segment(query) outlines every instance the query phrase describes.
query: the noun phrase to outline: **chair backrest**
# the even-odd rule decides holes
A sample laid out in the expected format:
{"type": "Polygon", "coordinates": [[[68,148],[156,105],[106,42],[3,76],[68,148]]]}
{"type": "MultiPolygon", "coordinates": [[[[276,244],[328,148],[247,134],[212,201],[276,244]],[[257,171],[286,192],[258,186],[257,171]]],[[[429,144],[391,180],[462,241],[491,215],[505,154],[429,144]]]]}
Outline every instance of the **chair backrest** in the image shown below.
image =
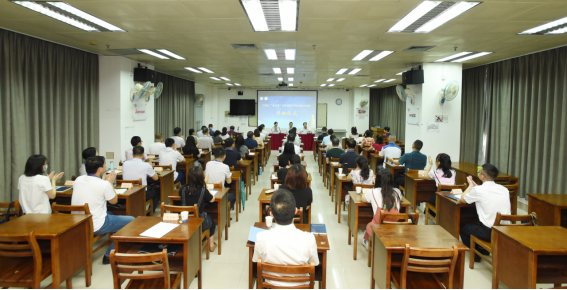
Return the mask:
{"type": "Polygon", "coordinates": [[[333,162],[339,162],[340,158],[331,158],[330,161],[333,162]]]}
{"type": "MultiPolygon", "coordinates": [[[[494,226],[533,226],[534,224],[532,215],[502,215],[502,214],[498,212],[494,223],[494,226]],[[511,223],[504,223],[500,223],[503,221],[508,221],[511,223]],[[516,222],[521,222],[519,223],[516,222]]],[[[535,217],[535,211],[533,214],[535,217]]]]}
{"type": "Polygon", "coordinates": [[[461,189],[462,191],[466,190],[467,186],[466,184],[458,185],[447,185],[439,184],[437,188],[437,192],[450,191],[453,189],[461,189]]]}
{"type": "Polygon", "coordinates": [[[179,196],[179,194],[181,187],[182,187],[180,182],[178,182],[174,184],[174,189],[173,193],[175,196],[179,196]]]}
{"type": "Polygon", "coordinates": [[[31,283],[28,285],[15,284],[21,281],[14,281],[14,285],[6,285],[10,282],[3,281],[4,287],[24,287],[28,286],[31,288],[39,289],[41,281],[42,267],[42,256],[34,233],[32,230],[30,233],[23,235],[0,236],[0,257],[9,257],[18,259],[30,257],[33,259],[33,270],[31,283]]]}
{"type": "Polygon", "coordinates": [[[91,214],[88,204],[80,205],[60,205],[55,202],[52,205],[52,211],[55,215],[56,214],[63,212],[83,212],[86,214],[91,214]]]}
{"type": "Polygon", "coordinates": [[[367,188],[373,188],[376,186],[373,184],[358,184],[354,183],[353,185],[353,189],[356,189],[356,187],[367,188]]]}
{"type": "Polygon", "coordinates": [[[419,211],[418,213],[417,209],[415,213],[393,213],[385,212],[383,211],[380,216],[380,219],[379,224],[385,224],[408,225],[417,225],[419,220],[419,211]],[[413,218],[413,223],[412,221],[413,218]],[[391,221],[394,220],[396,221],[391,221]]]}
{"type": "Polygon", "coordinates": [[[121,186],[124,183],[131,183],[133,185],[142,185],[142,180],[141,178],[137,180],[116,180],[116,184],[117,186],[121,186]]]}
{"type": "Polygon", "coordinates": [[[300,224],[304,224],[303,215],[304,210],[303,207],[300,207],[295,215],[293,219],[293,223],[300,224]]]}
{"type": "Polygon", "coordinates": [[[499,176],[501,177],[497,177],[494,181],[495,183],[503,185],[507,185],[511,183],[511,176],[499,176]]]}
{"type": "MultiPolygon", "coordinates": [[[[450,249],[413,248],[406,244],[404,254],[401,270],[400,285],[401,290],[406,288],[407,272],[436,273],[448,273],[446,287],[448,289],[452,288],[454,272],[458,255],[457,247],[455,245],[450,249]]],[[[432,276],[439,282],[437,275],[432,276]]]]}
{"type": "Polygon", "coordinates": [[[4,220],[5,219],[5,215],[9,215],[10,219],[17,218],[19,214],[22,214],[22,210],[20,205],[19,200],[15,200],[11,208],[10,207],[10,202],[0,202],[0,219],[4,220]],[[8,211],[9,207],[10,209],[8,213],[8,211]]]}
{"type": "Polygon", "coordinates": [[[307,282],[310,284],[307,284],[291,287],[286,286],[285,288],[292,289],[314,289],[314,282],[315,266],[313,261],[309,264],[293,266],[291,265],[276,265],[262,262],[260,257],[257,264],[258,282],[257,288],[260,289],[266,288],[273,289],[277,289],[281,288],[263,280],[268,280],[282,282],[288,282],[303,283],[307,282]],[[276,276],[271,273],[297,275],[299,276],[276,276]],[[305,274],[310,274],[307,276],[303,275],[305,274]],[[270,271],[270,274],[266,273],[270,271]]]}
{"type": "Polygon", "coordinates": [[[158,165],[154,167],[160,167],[164,169],[162,170],[172,170],[172,165],[158,165]]]}
{"type": "Polygon", "coordinates": [[[110,254],[110,261],[115,289],[121,289],[122,282],[127,279],[134,280],[139,280],[154,279],[163,277],[164,281],[163,287],[158,287],[156,288],[170,289],[171,285],[167,252],[167,250],[163,248],[162,252],[147,254],[122,254],[116,253],[113,249],[110,254]],[[144,274],[143,271],[152,271],[144,274]]]}
{"type": "Polygon", "coordinates": [[[222,189],[223,187],[223,186],[222,182],[218,182],[220,183],[207,183],[207,185],[211,185],[211,184],[215,186],[212,188],[217,189],[222,189]]]}
{"type": "Polygon", "coordinates": [[[517,192],[519,187],[519,184],[515,183],[516,184],[503,184],[503,186],[509,190],[510,197],[512,198],[512,196],[517,196],[517,192]]]}
{"type": "Polygon", "coordinates": [[[176,206],[166,205],[163,201],[161,204],[161,217],[163,217],[167,210],[168,211],[172,213],[180,213],[183,211],[188,211],[190,216],[198,217],[199,216],[198,212],[198,208],[197,204],[196,204],[192,206],[176,206]]]}

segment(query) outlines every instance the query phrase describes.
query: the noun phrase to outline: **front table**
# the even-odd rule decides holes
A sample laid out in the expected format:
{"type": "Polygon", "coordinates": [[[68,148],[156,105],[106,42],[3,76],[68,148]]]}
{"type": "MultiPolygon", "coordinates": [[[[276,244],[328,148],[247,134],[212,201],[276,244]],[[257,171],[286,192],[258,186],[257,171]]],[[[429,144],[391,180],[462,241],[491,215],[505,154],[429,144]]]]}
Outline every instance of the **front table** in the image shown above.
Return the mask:
{"type": "Polygon", "coordinates": [[[271,150],[278,150],[287,134],[279,133],[271,133],[268,135],[272,138],[270,138],[271,146],[271,150]]]}
{"type": "Polygon", "coordinates": [[[308,151],[313,151],[314,138],[315,134],[298,134],[301,138],[303,145],[304,143],[303,150],[308,151]]]}

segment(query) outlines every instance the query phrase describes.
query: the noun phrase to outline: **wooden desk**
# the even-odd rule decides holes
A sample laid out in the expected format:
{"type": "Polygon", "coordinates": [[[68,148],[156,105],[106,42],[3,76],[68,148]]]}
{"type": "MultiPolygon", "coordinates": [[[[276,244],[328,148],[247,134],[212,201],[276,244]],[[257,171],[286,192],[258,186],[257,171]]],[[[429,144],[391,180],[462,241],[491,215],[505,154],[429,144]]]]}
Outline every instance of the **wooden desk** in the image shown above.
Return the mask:
{"type": "Polygon", "coordinates": [[[383,165],[384,159],[385,158],[377,156],[376,151],[374,154],[370,154],[369,157],[370,157],[369,161],[370,169],[372,169],[374,171],[375,175],[377,175],[378,165],[383,165]]]}
{"type": "Polygon", "coordinates": [[[538,194],[530,193],[528,196],[528,213],[536,212],[539,226],[561,226],[567,229],[567,195],[563,194],[538,194]]]}
{"type": "Polygon", "coordinates": [[[536,283],[552,283],[556,284],[567,283],[567,278],[564,274],[567,270],[567,229],[557,226],[514,227],[510,226],[494,226],[492,232],[492,250],[493,258],[492,285],[493,289],[497,289],[500,281],[511,289],[536,289],[536,283]]]}
{"type": "MultiPolygon", "coordinates": [[[[355,191],[349,191],[350,199],[348,207],[348,244],[351,245],[351,237],[354,237],[353,255],[353,259],[356,260],[357,258],[357,251],[358,231],[361,230],[365,231],[368,223],[372,221],[374,214],[371,203],[363,202],[361,198],[362,195],[358,195],[355,191]]],[[[402,196],[402,201],[400,205],[400,212],[404,213],[409,212],[408,208],[410,203],[402,196]]]]}
{"type": "Polygon", "coordinates": [[[181,162],[177,162],[176,170],[185,172],[185,180],[188,180],[188,172],[194,165],[195,159],[192,157],[187,157],[184,155],[185,160],[181,162]]]}
{"type": "Polygon", "coordinates": [[[231,178],[232,182],[231,183],[231,187],[236,181],[235,187],[236,187],[235,191],[236,197],[236,203],[235,208],[236,216],[236,220],[238,223],[239,216],[239,212],[241,212],[242,206],[241,201],[240,190],[241,172],[239,171],[231,171],[232,175],[231,178]]]}
{"type": "MultiPolygon", "coordinates": [[[[107,210],[111,212],[115,215],[126,215],[136,217],[141,216],[145,216],[145,203],[146,201],[145,196],[146,196],[145,185],[133,185],[133,187],[129,189],[123,194],[117,194],[119,201],[125,201],[125,205],[119,209],[116,209],[112,207],[108,207],[107,210]]],[[[67,205],[71,205],[71,201],[73,193],[73,188],[64,192],[57,192],[56,198],[53,201],[57,202],[57,204],[67,205]]]]}
{"type": "MultiPolygon", "coordinates": [[[[361,152],[361,156],[365,156],[363,157],[367,158],[368,162],[370,162],[370,156],[375,154],[375,149],[371,146],[369,147],[362,148],[361,152]]],[[[371,168],[372,170],[372,167],[371,168]]]]}
{"type": "Polygon", "coordinates": [[[259,219],[260,223],[262,223],[267,215],[266,208],[270,205],[271,197],[273,196],[273,192],[269,194],[264,193],[270,189],[263,189],[261,193],[258,198],[259,204],[259,219]]]}
{"type": "Polygon", "coordinates": [[[238,164],[237,163],[237,168],[243,168],[242,172],[244,173],[244,177],[243,180],[245,181],[246,189],[246,199],[247,201],[247,196],[251,194],[251,190],[252,182],[254,178],[252,174],[252,162],[254,161],[242,159],[242,163],[238,164]]]}
{"type": "Polygon", "coordinates": [[[410,202],[413,209],[415,210],[418,202],[427,202],[431,197],[436,195],[437,187],[435,181],[429,175],[421,176],[417,173],[405,173],[405,196],[410,202]]]}
{"type": "MultiPolygon", "coordinates": [[[[452,169],[456,170],[455,184],[467,184],[466,179],[468,175],[472,176],[475,182],[480,185],[482,182],[478,177],[477,167],[480,166],[472,163],[464,162],[452,162],[452,169]]],[[[498,177],[505,177],[509,175],[503,172],[499,172],[498,177]]]]}
{"type": "Polygon", "coordinates": [[[202,225],[203,219],[199,218],[189,218],[187,223],[183,223],[165,235],[161,238],[154,238],[139,236],[143,232],[162,221],[162,217],[138,217],[113,235],[111,237],[115,244],[116,253],[138,254],[138,251],[146,244],[155,243],[160,244],[164,243],[171,244],[180,244],[184,246],[173,256],[168,256],[170,271],[179,272],[183,272],[183,288],[188,289],[191,282],[196,274],[198,278],[198,289],[202,288],[201,257],[202,225]]]}
{"type": "Polygon", "coordinates": [[[169,196],[173,195],[174,187],[174,171],[168,170],[164,170],[160,173],[158,173],[158,178],[160,181],[160,196],[161,194],[160,201],[169,204],[169,196]]]}
{"type": "Polygon", "coordinates": [[[206,170],[206,164],[210,161],[212,160],[212,153],[209,151],[199,150],[203,152],[201,152],[201,157],[199,158],[203,158],[203,162],[202,167],[203,167],[203,171],[206,170]]]}
{"type": "Polygon", "coordinates": [[[326,164],[325,157],[323,154],[326,154],[326,146],[323,146],[321,145],[318,150],[318,159],[319,173],[324,176],[324,169],[323,169],[326,164]]]}
{"type": "MultiPolygon", "coordinates": [[[[272,174],[270,178],[271,187],[273,190],[274,186],[274,182],[275,183],[283,184],[284,182],[284,181],[277,179],[277,175],[272,174]]],[[[308,173],[307,182],[307,186],[310,187],[311,187],[312,177],[311,173],[308,173]]]]}
{"type": "Polygon", "coordinates": [[[461,224],[468,223],[475,223],[479,221],[479,218],[477,214],[475,204],[458,203],[456,200],[444,196],[451,193],[443,192],[436,192],[436,207],[437,211],[436,220],[436,224],[440,226],[457,239],[459,239],[461,224]]]}
{"type": "MultiPolygon", "coordinates": [[[[327,167],[325,163],[326,168],[330,168],[330,178],[331,178],[329,182],[329,196],[333,197],[332,198],[332,202],[335,199],[335,215],[337,212],[337,202],[335,198],[333,198],[337,196],[333,194],[333,188],[335,184],[335,174],[338,174],[338,169],[343,167],[342,166],[339,162],[329,162],[329,166],[327,167]]],[[[337,186],[345,182],[337,179],[336,184],[337,186]]],[[[348,173],[348,172],[343,172],[343,174],[349,174],[348,173]]],[[[344,178],[346,178],[346,175],[345,176],[344,178]]]]}
{"type": "Polygon", "coordinates": [[[411,247],[430,248],[452,248],[453,245],[457,245],[459,254],[456,263],[452,288],[455,289],[462,289],[464,280],[465,254],[469,249],[457,239],[454,238],[442,228],[437,225],[399,225],[384,224],[380,225],[372,225],[373,235],[373,240],[371,280],[370,288],[374,290],[375,284],[381,289],[390,289],[391,279],[391,267],[400,267],[406,243],[411,247]]]}
{"type": "Polygon", "coordinates": [[[252,161],[253,167],[252,166],[253,171],[253,175],[252,179],[255,186],[255,181],[258,181],[259,172],[258,171],[258,154],[255,153],[257,152],[251,152],[245,157],[249,160],[252,161]],[[253,177],[255,176],[256,178],[253,177]]]}
{"type": "MultiPolygon", "coordinates": [[[[341,177],[338,176],[338,171],[336,174],[334,171],[335,167],[333,165],[333,170],[332,175],[336,181],[335,198],[334,196],[335,208],[335,214],[337,214],[337,208],[338,210],[338,221],[340,224],[342,211],[341,208],[341,202],[343,198],[343,191],[342,187],[343,183],[348,183],[352,184],[352,181],[348,181],[346,175],[341,177]]],[[[349,193],[345,191],[344,196],[345,196],[349,193]]]]}
{"type": "Polygon", "coordinates": [[[387,162],[385,168],[391,171],[393,177],[396,178],[396,176],[398,176],[405,173],[405,167],[402,165],[396,165],[389,162],[387,162]]]}
{"type": "MultiPolygon", "coordinates": [[[[33,231],[38,241],[42,253],[50,253],[51,261],[53,288],[60,288],[60,284],[64,281],[71,280],[74,275],[83,268],[85,268],[85,279],[86,287],[91,286],[92,262],[92,246],[91,242],[92,238],[92,216],[83,214],[27,214],[0,225],[0,235],[26,235],[33,231]]],[[[6,270],[14,263],[11,262],[19,258],[1,257],[0,272],[6,270]]],[[[67,287],[72,286],[67,283],[67,287]]]]}
{"type": "MultiPolygon", "coordinates": [[[[279,161],[275,160],[277,161],[274,161],[273,166],[274,169],[273,172],[277,172],[279,169],[279,161]]],[[[306,170],[307,165],[306,162],[307,161],[302,161],[301,164],[304,168],[306,170]]]]}
{"type": "MultiPolygon", "coordinates": [[[[218,232],[217,236],[218,244],[218,255],[221,255],[221,245],[222,231],[224,228],[225,234],[225,240],[228,240],[228,223],[229,213],[227,212],[228,200],[228,188],[223,188],[217,192],[214,196],[215,202],[206,205],[205,212],[212,217],[215,222],[217,226],[218,232]]],[[[181,206],[181,197],[171,198],[171,205],[181,206]]]]}
{"type": "MultiPolygon", "coordinates": [[[[315,267],[315,280],[319,282],[319,289],[326,289],[326,273],[327,253],[330,249],[329,241],[328,240],[327,235],[320,235],[316,234],[315,237],[317,244],[317,248],[319,259],[319,265],[315,267]]],[[[252,260],[254,252],[254,248],[255,244],[247,241],[246,246],[249,250],[249,289],[253,289],[254,285],[255,279],[257,279],[256,266],[257,263],[253,262],[252,260]]],[[[306,232],[310,232],[311,228],[309,224],[295,224],[295,227],[300,230],[306,232]]],[[[254,226],[260,228],[268,229],[265,225],[265,223],[255,223],[254,226]]]]}
{"type": "Polygon", "coordinates": [[[373,139],[377,139],[375,138],[379,135],[384,135],[384,129],[377,127],[371,127],[371,131],[373,132],[373,139]]]}

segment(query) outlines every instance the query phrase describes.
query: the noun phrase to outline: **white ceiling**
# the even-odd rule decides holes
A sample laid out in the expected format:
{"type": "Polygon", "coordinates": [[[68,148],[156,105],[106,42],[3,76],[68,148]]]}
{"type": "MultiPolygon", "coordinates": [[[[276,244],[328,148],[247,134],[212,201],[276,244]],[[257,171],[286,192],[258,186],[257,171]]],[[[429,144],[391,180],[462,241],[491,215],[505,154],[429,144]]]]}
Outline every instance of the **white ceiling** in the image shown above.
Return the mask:
{"type": "Polygon", "coordinates": [[[362,84],[369,84],[380,78],[395,78],[399,81],[379,85],[374,88],[390,86],[401,82],[401,76],[394,75],[416,64],[433,61],[454,54],[453,47],[458,47],[457,52],[470,51],[488,51],[494,54],[464,62],[464,68],[475,66],[567,44],[567,35],[516,35],[522,31],[567,16],[567,0],[487,0],[430,33],[424,34],[396,34],[385,32],[419,4],[420,0],[300,0],[298,32],[254,32],[239,1],[235,0],[157,0],[149,1],[127,0],[66,0],[73,6],[128,31],[127,33],[97,32],[86,32],[5,0],[0,0],[0,27],[103,55],[115,55],[105,50],[109,44],[111,49],[144,48],[164,48],[182,56],[187,60],[161,60],[149,55],[133,55],[127,57],[154,65],[156,70],[208,85],[219,82],[208,77],[226,77],[246,87],[276,86],[278,75],[262,76],[258,74],[273,74],[273,67],[295,67],[294,86],[314,87],[326,82],[327,78],[340,77],[334,74],[341,68],[363,68],[358,74],[370,77],[343,76],[347,79],[333,88],[356,87],[362,84]],[[282,49],[297,48],[296,61],[268,61],[263,51],[267,48],[282,49]],[[377,62],[359,62],[350,60],[364,49],[397,51],[391,55],[377,62]],[[215,72],[214,74],[177,73],[185,67],[205,67],[215,72]],[[259,50],[234,50],[232,43],[257,44],[259,50]],[[409,46],[436,46],[428,52],[404,52],[409,46]]]}

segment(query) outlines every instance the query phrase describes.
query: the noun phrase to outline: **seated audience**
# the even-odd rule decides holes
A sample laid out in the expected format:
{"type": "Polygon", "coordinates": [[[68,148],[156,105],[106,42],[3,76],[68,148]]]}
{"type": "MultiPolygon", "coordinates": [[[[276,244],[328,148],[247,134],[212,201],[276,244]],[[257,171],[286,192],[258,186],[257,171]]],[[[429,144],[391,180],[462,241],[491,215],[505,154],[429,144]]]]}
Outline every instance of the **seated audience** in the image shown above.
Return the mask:
{"type": "MultiPolygon", "coordinates": [[[[344,167],[342,168],[356,168],[357,166],[356,160],[361,156],[355,152],[356,145],[356,141],[354,139],[350,139],[346,141],[347,147],[347,151],[340,156],[339,159],[339,163],[344,167]]],[[[344,172],[345,175],[348,172],[344,172]]],[[[345,171],[344,169],[342,170],[345,171]]]]}
{"type": "Polygon", "coordinates": [[[158,181],[158,176],[150,164],[142,161],[142,159],[144,152],[144,148],[141,146],[137,146],[133,148],[133,159],[124,162],[122,166],[122,172],[124,180],[135,180],[142,179],[142,185],[148,186],[144,189],[146,190],[145,196],[147,201],[151,199],[153,200],[153,211],[160,205],[160,194],[161,194],[159,182],[153,183],[149,186],[147,179],[149,177],[154,181],[158,181]]]}
{"type": "Polygon", "coordinates": [[[148,146],[148,150],[149,154],[155,154],[153,155],[159,154],[160,151],[164,149],[165,149],[165,145],[163,142],[163,138],[161,134],[157,133],[155,135],[155,142],[151,144],[148,146]]]}
{"type": "Polygon", "coordinates": [[[384,132],[385,132],[383,136],[387,138],[388,137],[391,135],[390,132],[390,127],[384,127],[384,132]]]}
{"type": "Polygon", "coordinates": [[[264,142],[260,132],[259,129],[255,129],[254,131],[254,135],[253,139],[257,142],[258,146],[256,147],[259,149],[263,149],[264,147],[264,142]]]}
{"type": "Polygon", "coordinates": [[[289,133],[293,127],[293,122],[290,122],[289,124],[289,128],[285,129],[282,130],[282,134],[283,133],[289,134],[289,133]]]}
{"type": "Polygon", "coordinates": [[[241,164],[243,159],[242,158],[241,154],[237,151],[234,150],[235,147],[234,140],[228,138],[225,142],[225,154],[226,156],[223,162],[225,164],[229,166],[235,168],[232,170],[237,170],[236,166],[237,164],[241,164]]]}
{"type": "Polygon", "coordinates": [[[279,155],[279,167],[282,168],[286,167],[288,165],[289,161],[290,158],[294,155],[296,155],[295,149],[295,145],[292,143],[286,143],[285,145],[284,143],[284,148],[282,154],[279,155]]]}
{"type": "Polygon", "coordinates": [[[185,141],[183,137],[181,135],[181,129],[180,127],[176,127],[175,129],[174,127],[174,136],[170,137],[174,140],[177,147],[178,148],[182,148],[184,145],[185,147],[185,141]]]}
{"type": "MultiPolygon", "coordinates": [[[[300,265],[309,264],[312,260],[316,266],[319,264],[319,260],[317,250],[317,243],[313,234],[299,230],[294,226],[293,221],[294,216],[297,211],[296,202],[292,193],[284,189],[279,189],[273,195],[270,202],[271,215],[274,219],[274,227],[270,230],[258,233],[256,240],[252,261],[256,263],[260,257],[262,262],[280,265],[300,265]]],[[[287,288],[298,286],[305,283],[282,282],[267,280],[266,281],[276,286],[287,288]]]]}
{"type": "Polygon", "coordinates": [[[301,148],[300,146],[295,144],[296,136],[296,134],[292,132],[293,133],[288,134],[287,139],[284,140],[284,143],[280,149],[285,149],[285,145],[289,143],[293,144],[295,154],[300,154],[301,152],[301,148]]]}
{"type": "Polygon", "coordinates": [[[345,151],[341,148],[340,147],[340,143],[339,139],[334,136],[332,136],[332,143],[329,144],[333,146],[328,151],[327,149],[325,161],[326,159],[327,172],[331,172],[331,167],[330,163],[332,158],[340,158],[341,155],[345,153],[345,151]]]}
{"type": "Polygon", "coordinates": [[[193,155],[191,156],[195,159],[198,159],[201,155],[201,154],[198,148],[198,143],[196,143],[196,139],[191,137],[188,137],[186,144],[182,149],[183,153],[183,155],[193,155]]]}
{"type": "Polygon", "coordinates": [[[299,155],[293,154],[290,159],[289,157],[288,165],[285,167],[277,171],[277,176],[278,180],[285,181],[285,179],[287,175],[287,173],[290,167],[296,164],[302,165],[301,164],[301,158],[299,155]]]}
{"type": "Polygon", "coordinates": [[[308,125],[306,121],[305,123],[304,121],[303,126],[300,130],[300,133],[303,134],[307,134],[312,133],[312,130],[306,125],[308,125]]]}
{"type": "Polygon", "coordinates": [[[378,154],[386,144],[385,144],[383,140],[385,138],[381,135],[377,135],[376,140],[375,138],[375,143],[372,144],[373,148],[375,149],[376,155],[377,157],[378,155],[378,154]]]}
{"type": "Polygon", "coordinates": [[[281,133],[281,128],[278,127],[278,122],[274,122],[274,126],[271,130],[271,133],[281,133]]]}
{"type": "Polygon", "coordinates": [[[220,136],[223,139],[221,140],[225,140],[231,137],[229,133],[228,132],[227,127],[223,127],[222,130],[222,132],[220,136]]]}
{"type": "MultiPolygon", "coordinates": [[[[134,220],[134,217],[122,215],[116,216],[109,212],[107,214],[107,202],[115,205],[118,201],[118,196],[114,190],[113,184],[116,177],[114,171],[106,175],[104,179],[101,179],[101,175],[106,171],[105,157],[99,156],[87,158],[86,165],[87,176],[81,176],[76,179],[73,186],[73,194],[71,200],[71,205],[81,205],[88,204],[92,217],[94,236],[103,235],[109,233],[115,233],[134,220]]],[[[114,248],[114,242],[112,242],[103,257],[103,264],[110,264],[109,257],[110,253],[114,248]]]]}
{"type": "Polygon", "coordinates": [[[195,138],[194,139],[196,143],[198,137],[195,132],[195,129],[190,129],[189,132],[189,137],[195,138]]]}
{"type": "Polygon", "coordinates": [[[247,149],[255,149],[258,147],[258,143],[255,139],[254,141],[254,133],[251,131],[250,130],[247,134],[247,138],[248,137],[245,141],[245,145],[249,148],[247,149]]]}
{"type": "Polygon", "coordinates": [[[264,127],[265,126],[261,125],[259,127],[258,125],[259,137],[260,137],[262,141],[262,145],[266,137],[266,134],[263,133],[264,127]]]}
{"type": "MultiPolygon", "coordinates": [[[[433,162],[429,155],[429,166],[426,170],[431,178],[435,180],[436,186],[443,185],[455,185],[456,171],[451,169],[452,163],[449,155],[444,153],[440,153],[436,158],[436,169],[432,170],[433,162]]],[[[428,202],[434,206],[436,206],[436,194],[430,198],[428,202]]],[[[431,217],[436,217],[436,214],[430,210],[431,217]]]]}
{"type": "MultiPolygon", "coordinates": [[[[461,225],[460,232],[460,236],[463,243],[470,248],[470,236],[472,235],[484,241],[491,242],[492,227],[495,221],[498,212],[503,215],[511,215],[511,210],[510,195],[507,188],[494,182],[499,173],[498,169],[493,164],[484,164],[479,173],[479,178],[482,182],[482,185],[477,185],[471,176],[467,176],[468,187],[463,193],[460,200],[461,203],[475,203],[476,210],[480,221],[475,223],[466,223],[461,225]]],[[[490,254],[485,250],[477,245],[476,249],[484,255],[490,254]]],[[[475,254],[474,262],[480,262],[481,257],[475,254]]]]}
{"type": "Polygon", "coordinates": [[[364,134],[364,136],[359,137],[359,143],[360,143],[362,147],[370,147],[374,144],[373,133],[371,130],[366,130],[364,134]]]}
{"type": "Polygon", "coordinates": [[[319,136],[318,134],[317,140],[319,141],[321,141],[327,136],[328,136],[327,132],[327,128],[325,127],[322,128],[322,132],[319,136]]]}
{"type": "Polygon", "coordinates": [[[197,139],[197,144],[198,148],[202,149],[206,149],[210,151],[212,151],[212,146],[214,145],[214,141],[213,140],[209,135],[209,131],[206,127],[200,132],[202,132],[202,136],[197,139]]]}
{"type": "Polygon", "coordinates": [[[334,134],[334,130],[333,129],[329,129],[328,131],[328,135],[326,136],[322,139],[322,143],[321,144],[325,146],[326,146],[331,143],[331,138],[334,134]]]}
{"type": "Polygon", "coordinates": [[[223,141],[223,138],[221,136],[221,132],[217,130],[218,131],[214,131],[213,138],[212,138],[214,143],[216,144],[217,143],[221,143],[222,145],[223,141]]]}
{"type": "Polygon", "coordinates": [[[402,197],[402,195],[399,189],[394,188],[394,180],[391,171],[387,169],[381,169],[378,173],[375,184],[375,188],[366,192],[360,197],[363,202],[371,203],[374,215],[372,221],[367,224],[366,230],[362,242],[363,246],[368,250],[368,241],[369,237],[372,233],[371,225],[379,224],[380,216],[382,212],[395,213],[399,213],[402,197]]]}
{"type": "MultiPolygon", "coordinates": [[[[388,158],[388,161],[392,162],[397,165],[404,165],[405,168],[403,173],[407,173],[407,169],[418,170],[422,170],[425,168],[427,161],[427,156],[420,152],[423,146],[423,142],[417,139],[412,145],[412,152],[404,154],[399,160],[395,160],[392,158],[388,158]]],[[[405,176],[401,176],[395,178],[396,185],[401,186],[405,186],[405,176]]]]}
{"type": "MultiPolygon", "coordinates": [[[[207,162],[206,166],[205,175],[208,179],[208,183],[222,183],[223,187],[229,187],[232,182],[231,176],[232,176],[229,166],[223,163],[226,157],[226,152],[225,148],[221,147],[215,147],[214,152],[215,160],[207,162]]],[[[236,200],[236,196],[235,193],[228,193],[228,199],[231,204],[231,209],[234,209],[234,204],[236,200]]]]}
{"type": "Polygon", "coordinates": [[[204,136],[203,131],[205,129],[207,129],[208,132],[208,130],[207,126],[202,126],[200,130],[198,130],[196,134],[197,134],[197,138],[203,137],[204,136]]]}
{"type": "MultiPolygon", "coordinates": [[[[131,141],[132,147],[138,146],[142,146],[142,141],[140,137],[139,136],[135,136],[131,138],[131,141]]],[[[130,160],[134,157],[133,156],[132,152],[133,148],[130,148],[125,151],[126,162],[128,160],[130,160]]],[[[148,158],[146,153],[144,153],[143,159],[145,162],[148,158]]]]}
{"type": "Polygon", "coordinates": [[[233,129],[235,129],[235,126],[230,126],[230,131],[228,131],[229,135],[232,137],[236,137],[238,136],[238,132],[237,132],[233,129]]]}
{"type": "Polygon", "coordinates": [[[379,154],[379,156],[384,158],[384,160],[383,167],[386,168],[386,163],[390,160],[388,159],[399,158],[401,157],[401,148],[395,144],[396,137],[394,135],[390,135],[389,138],[390,143],[387,145],[382,147],[382,149],[379,154]]]}
{"type": "MultiPolygon", "coordinates": [[[[348,181],[353,183],[343,183],[343,190],[350,191],[354,190],[354,184],[373,184],[374,174],[373,170],[369,168],[367,157],[361,156],[356,159],[356,169],[352,170],[346,177],[348,181]]],[[[345,204],[349,205],[349,197],[348,193],[345,197],[345,204]]]]}
{"type": "Polygon", "coordinates": [[[98,153],[95,147],[90,147],[85,149],[84,149],[82,153],[83,162],[79,170],[79,176],[87,175],[85,165],[86,160],[90,157],[98,156],[98,153]]]}
{"type": "Polygon", "coordinates": [[[209,130],[209,132],[214,132],[215,130],[213,128],[213,124],[209,124],[208,128],[209,130]]]}
{"type": "Polygon", "coordinates": [[[165,142],[166,148],[160,152],[159,157],[159,165],[171,165],[172,169],[174,172],[174,183],[180,182],[182,186],[185,185],[185,171],[176,171],[177,162],[184,162],[185,158],[177,150],[177,146],[172,138],[168,138],[165,142]]]}
{"type": "Polygon", "coordinates": [[[358,139],[359,135],[358,134],[357,129],[356,127],[352,127],[351,130],[351,132],[349,136],[349,139],[356,139],[354,140],[358,139]]]}
{"type": "Polygon", "coordinates": [[[27,161],[25,167],[24,175],[20,176],[18,181],[19,199],[20,204],[25,214],[52,214],[50,199],[54,199],[56,196],[56,182],[63,176],[63,172],[56,174],[53,170],[48,176],[43,174],[47,172],[48,166],[48,159],[43,155],[31,155],[27,161]]]}
{"type": "Polygon", "coordinates": [[[242,155],[240,156],[245,156],[249,154],[250,153],[248,148],[245,144],[245,141],[243,136],[241,135],[237,137],[236,136],[235,145],[235,149],[242,155]]]}
{"type": "Polygon", "coordinates": [[[286,173],[286,177],[283,182],[282,188],[289,190],[293,195],[296,202],[296,208],[303,208],[303,223],[308,223],[308,211],[310,207],[313,200],[313,195],[312,190],[307,183],[308,175],[304,168],[301,164],[295,164],[290,167],[286,173]]]}
{"type": "MultiPolygon", "coordinates": [[[[190,206],[197,204],[199,213],[205,212],[207,205],[215,202],[215,198],[206,187],[207,179],[204,175],[201,167],[192,167],[188,173],[187,185],[182,187],[179,194],[182,198],[182,202],[186,203],[181,206],[190,206]]],[[[210,252],[214,252],[217,247],[214,236],[216,228],[215,222],[211,216],[207,214],[203,222],[202,231],[209,230],[209,248],[210,252]]]]}

